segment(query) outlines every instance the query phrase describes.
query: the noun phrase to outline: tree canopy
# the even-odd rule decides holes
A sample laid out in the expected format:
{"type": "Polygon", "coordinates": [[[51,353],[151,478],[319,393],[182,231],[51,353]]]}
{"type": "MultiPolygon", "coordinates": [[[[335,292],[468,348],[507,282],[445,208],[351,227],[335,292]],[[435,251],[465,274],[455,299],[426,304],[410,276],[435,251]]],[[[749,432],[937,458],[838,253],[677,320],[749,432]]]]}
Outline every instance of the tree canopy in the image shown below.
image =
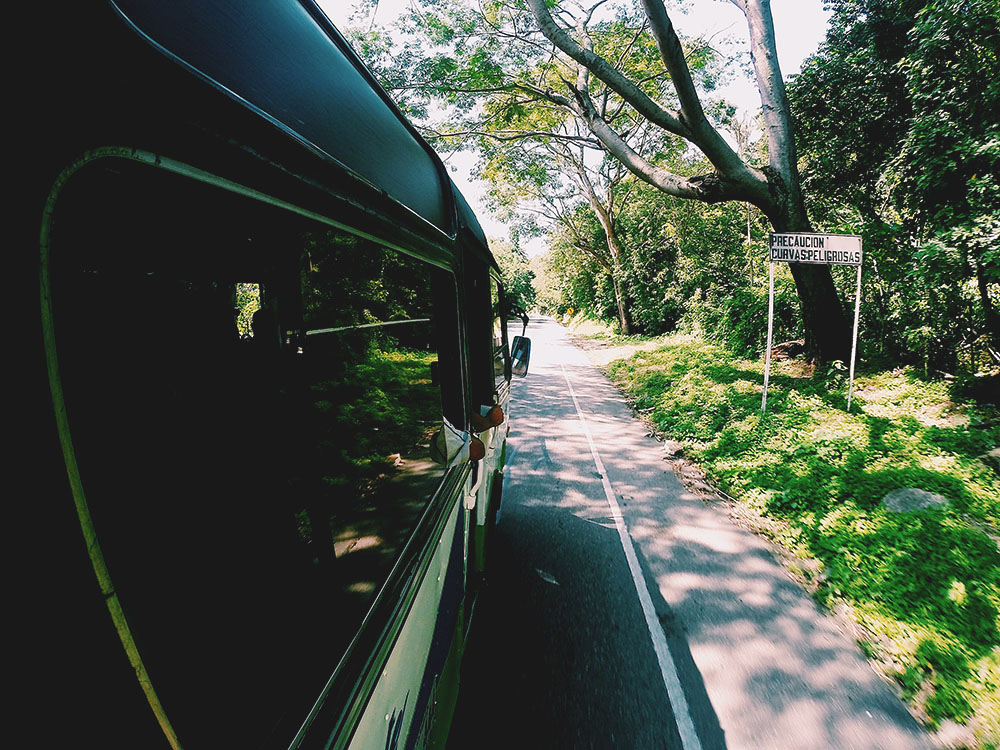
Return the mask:
{"type": "MultiPolygon", "coordinates": [[[[701,327],[743,348],[762,346],[760,290],[766,230],[849,232],[865,236],[864,327],[872,351],[942,369],[997,360],[998,133],[997,0],[833,0],[828,40],[786,89],[777,63],[770,5],[766,0],[729,0],[746,15],[753,74],[763,101],[758,119],[736,119],[733,108],[715,97],[716,85],[740,65],[722,39],[688,39],[677,34],[663,0],[572,2],[568,0],[427,0],[412,8],[392,34],[373,26],[355,39],[406,112],[417,119],[438,148],[476,148],[480,175],[491,184],[491,201],[514,225],[513,237],[551,231],[552,278],[568,296],[554,307],[584,307],[615,319],[622,332],[658,332],[677,325],[701,327]]],[[[821,360],[847,357],[848,329],[839,298],[854,291],[843,270],[793,264],[778,270],[780,332],[805,336],[811,354],[821,360]],[[793,290],[801,322],[784,305],[793,290]]]]}
{"type": "MultiPolygon", "coordinates": [[[[802,199],[790,110],[776,54],[773,24],[768,0],[730,0],[746,15],[754,73],[763,105],[763,125],[767,140],[767,164],[758,165],[741,157],[719,128],[726,110],[707,97],[719,73],[709,64],[715,51],[705,41],[682,42],[662,0],[643,0],[640,4],[530,0],[492,0],[474,5],[456,0],[433,0],[411,13],[407,21],[408,41],[400,47],[413,65],[409,83],[397,86],[406,105],[420,108],[435,100],[448,107],[446,125],[431,128],[430,134],[446,138],[490,138],[499,142],[534,138],[598,149],[640,179],[666,195],[708,203],[743,200],[758,207],[778,231],[811,230],[802,199]],[[705,172],[695,173],[673,170],[662,159],[663,152],[700,150],[705,172]]],[[[793,269],[810,352],[822,358],[845,358],[849,343],[848,326],[828,268],[795,264],[793,269]]]]}
{"type": "Polygon", "coordinates": [[[793,83],[790,92],[797,119],[804,182],[813,212],[828,224],[863,233],[872,267],[867,290],[880,313],[872,318],[884,340],[920,356],[928,367],[953,368],[963,351],[982,350],[995,363],[1000,361],[1000,330],[994,305],[1000,274],[1000,192],[997,181],[1000,168],[1000,65],[998,61],[1000,4],[995,0],[853,0],[836,3],[827,40],[793,83]]]}

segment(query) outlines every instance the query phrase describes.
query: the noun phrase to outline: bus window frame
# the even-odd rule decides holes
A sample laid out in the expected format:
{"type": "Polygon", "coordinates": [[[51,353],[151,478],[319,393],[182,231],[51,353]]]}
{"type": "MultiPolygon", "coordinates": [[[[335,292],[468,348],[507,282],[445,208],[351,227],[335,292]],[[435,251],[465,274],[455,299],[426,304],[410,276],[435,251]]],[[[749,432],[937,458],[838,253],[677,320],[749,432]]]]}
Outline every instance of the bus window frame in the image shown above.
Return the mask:
{"type": "MultiPolygon", "coordinates": [[[[54,222],[60,196],[67,184],[87,166],[106,160],[120,160],[179,175],[254,201],[262,202],[304,218],[353,234],[443,270],[454,282],[458,326],[462,321],[459,277],[454,267],[320,214],[174,159],[128,147],[109,146],[84,152],[55,178],[45,202],[40,233],[39,281],[43,344],[57,431],[76,512],[84,534],[91,563],[131,665],[167,739],[178,747],[179,742],[159,701],[125,617],[101,551],[99,538],[94,528],[75,451],[60,374],[56,317],[53,312],[51,255],[54,222]]],[[[289,748],[306,748],[327,744],[322,738],[338,737],[362,713],[401,630],[407,625],[407,616],[438,546],[429,542],[438,538],[461,499],[461,488],[467,484],[473,468],[467,458],[470,435],[465,424],[466,449],[450,463],[356,632],[294,737],[289,748]]],[[[458,355],[462,372],[462,391],[457,393],[463,414],[467,414],[467,360],[458,341],[458,355]]]]}
{"type": "MultiPolygon", "coordinates": [[[[490,292],[493,321],[499,321],[501,336],[501,354],[504,364],[504,371],[503,380],[509,385],[512,378],[510,350],[505,309],[505,297],[503,285],[499,275],[491,270],[490,277],[490,292]]],[[[499,350],[494,346],[494,360],[499,350]]],[[[500,387],[495,378],[495,386],[500,387]]]]}

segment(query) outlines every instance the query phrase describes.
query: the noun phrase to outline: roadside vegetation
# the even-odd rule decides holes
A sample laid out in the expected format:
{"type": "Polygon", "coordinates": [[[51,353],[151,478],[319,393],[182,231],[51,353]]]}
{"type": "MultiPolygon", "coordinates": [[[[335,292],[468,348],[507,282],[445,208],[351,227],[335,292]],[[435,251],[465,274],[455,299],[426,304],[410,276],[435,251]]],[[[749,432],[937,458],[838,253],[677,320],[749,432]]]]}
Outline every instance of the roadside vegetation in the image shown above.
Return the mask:
{"type": "Polygon", "coordinates": [[[919,368],[869,369],[857,376],[851,412],[846,411],[847,375],[837,365],[817,372],[800,360],[777,360],[772,366],[767,415],[761,415],[763,362],[741,358],[723,346],[694,335],[676,334],[652,342],[616,336],[592,321],[575,327],[577,337],[638,349],[632,356],[611,362],[606,371],[661,437],[682,443],[685,457],[702,469],[714,485],[737,504],[740,519],[784,548],[788,565],[822,606],[852,621],[859,644],[879,671],[895,682],[916,713],[931,727],[949,719],[969,726],[982,747],[996,747],[1000,739],[1000,477],[984,455],[1000,443],[998,407],[966,398],[961,383],[925,379],[919,368]],[[908,513],[894,512],[881,504],[888,492],[911,487],[945,497],[947,505],[908,513]]]}
{"type": "MultiPolygon", "coordinates": [[[[787,83],[756,79],[766,112],[739,113],[716,92],[750,63],[746,43],[733,38],[677,37],[667,17],[681,18],[670,3],[437,0],[413,5],[390,33],[367,12],[351,38],[391,94],[439,150],[475,150],[477,176],[489,184],[490,205],[510,228],[510,237],[490,241],[515,303],[580,324],[578,344],[601,349],[599,361],[661,436],[683,443],[685,454],[743,509],[744,519],[788,550],[795,571],[823,605],[850,618],[863,648],[930,726],[953,720],[971,726],[981,747],[1000,746],[1000,477],[981,457],[1000,443],[996,404],[1000,399],[1000,125],[1000,0],[832,0],[826,40],[787,83]],[[853,409],[846,411],[849,320],[856,286],[854,268],[776,264],[774,339],[804,350],[811,360],[775,361],[766,417],[759,412],[768,310],[767,244],[770,230],[857,234],[863,238],[860,359],[853,409]],[[888,492],[910,488],[942,496],[948,504],[911,513],[891,512],[880,503],[888,492]],[[547,240],[547,252],[528,259],[521,242],[539,236],[547,240]]],[[[749,23],[749,47],[760,52],[773,36],[768,10],[762,24],[749,23]]],[[[759,0],[737,0],[744,12],[767,9],[759,0]]]]}
{"type": "MultiPolygon", "coordinates": [[[[768,230],[860,234],[864,243],[862,292],[867,354],[950,374],[1000,368],[1000,124],[1000,0],[836,0],[829,3],[827,38],[785,85],[778,82],[791,71],[762,71],[774,57],[763,50],[773,39],[769,6],[757,0],[733,0],[748,15],[748,38],[731,35],[677,37],[668,17],[683,19],[675,4],[560,0],[436,0],[413,5],[390,32],[379,27],[372,12],[351,36],[392,95],[439,149],[476,151],[476,175],[489,185],[489,204],[508,224],[513,247],[530,235],[546,235],[550,251],[532,273],[550,279],[549,290],[538,289],[538,308],[549,313],[586,310],[628,334],[657,335],[699,325],[746,357],[761,351],[766,326],[768,230]],[[763,110],[742,113],[718,96],[721,87],[749,68],[753,51],[763,110]]],[[[825,362],[849,358],[853,268],[781,264],[776,301],[776,340],[801,339],[808,354],[825,362]]]]}

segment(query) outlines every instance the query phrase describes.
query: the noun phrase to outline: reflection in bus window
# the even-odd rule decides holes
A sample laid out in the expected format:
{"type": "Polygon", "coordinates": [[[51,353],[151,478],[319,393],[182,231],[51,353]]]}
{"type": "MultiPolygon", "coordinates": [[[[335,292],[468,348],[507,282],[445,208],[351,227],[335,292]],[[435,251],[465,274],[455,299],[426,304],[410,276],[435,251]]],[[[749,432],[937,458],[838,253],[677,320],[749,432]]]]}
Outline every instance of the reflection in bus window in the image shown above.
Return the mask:
{"type": "Polygon", "coordinates": [[[504,337],[504,327],[502,301],[499,286],[494,278],[490,275],[490,280],[493,340],[493,362],[494,378],[498,387],[505,378],[506,370],[506,351],[504,337]]]}
{"type": "Polygon", "coordinates": [[[304,430],[300,472],[309,536],[320,557],[336,558],[352,591],[371,594],[382,581],[372,572],[388,573],[385,567],[394,560],[442,476],[445,468],[431,459],[430,441],[442,424],[441,394],[432,381],[432,367],[438,359],[430,266],[343,235],[310,240],[302,287],[302,322],[296,345],[301,354],[301,381],[287,384],[301,413],[297,420],[304,430]],[[355,559],[376,558],[383,563],[373,567],[368,559],[356,564],[355,559]]]}
{"type": "Polygon", "coordinates": [[[112,198],[93,188],[70,192],[57,209],[61,232],[52,254],[55,335],[73,445],[102,549],[123,608],[165,710],[188,747],[263,747],[287,743],[336,667],[447,470],[430,458],[430,439],[445,418],[463,424],[454,278],[446,272],[340,232],[311,229],[255,205],[243,213],[199,187],[172,192],[167,178],[157,201],[144,199],[126,186],[112,198]],[[250,242],[244,233],[255,219],[270,233],[250,242]],[[137,235],[140,220],[151,230],[137,235]]]}

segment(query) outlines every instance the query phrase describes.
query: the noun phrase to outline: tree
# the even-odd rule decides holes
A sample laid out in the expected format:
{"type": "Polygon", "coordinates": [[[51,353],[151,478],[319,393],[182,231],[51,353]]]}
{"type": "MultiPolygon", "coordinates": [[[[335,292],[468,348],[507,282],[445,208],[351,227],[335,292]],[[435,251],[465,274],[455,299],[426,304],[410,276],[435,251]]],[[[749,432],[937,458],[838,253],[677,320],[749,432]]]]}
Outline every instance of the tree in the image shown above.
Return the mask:
{"type": "MultiPolygon", "coordinates": [[[[446,0],[433,1],[410,30],[421,30],[444,51],[427,59],[417,72],[423,79],[412,84],[439,95],[460,114],[472,114],[491,124],[495,132],[516,121],[519,114],[530,110],[542,118],[572,117],[585,125],[587,143],[596,144],[639,178],[669,196],[711,203],[742,200],[760,208],[776,231],[809,231],[811,227],[802,198],[790,110],[776,55],[769,0],[730,0],[745,13],[750,35],[750,52],[763,107],[768,146],[768,166],[756,167],[733,151],[713,122],[711,102],[704,101],[691,65],[692,48],[684,49],[662,0],[642,0],[642,14],[621,8],[611,21],[597,13],[607,0],[584,6],[565,0],[491,0],[474,9],[446,0]],[[659,164],[656,150],[645,152],[636,143],[636,136],[651,127],[665,139],[697,147],[712,166],[712,171],[689,176],[672,171],[659,164]]],[[[792,265],[810,354],[823,359],[844,359],[849,351],[849,327],[827,266],[792,265]]],[[[506,137],[522,137],[531,131],[517,125],[506,137]]],[[[574,141],[579,137],[562,135],[562,139],[574,141]]],[[[552,134],[550,127],[536,133],[552,134]]]]}
{"type": "Polygon", "coordinates": [[[1000,283],[1000,82],[1000,4],[995,0],[930,0],[916,15],[910,37],[913,47],[904,67],[912,112],[903,145],[893,165],[900,178],[899,198],[917,223],[918,231],[929,238],[923,245],[924,255],[946,255],[953,248],[962,266],[975,277],[993,360],[1000,365],[1000,317],[994,307],[988,287],[1000,283]]]}
{"type": "Polygon", "coordinates": [[[535,276],[529,265],[529,261],[524,251],[512,242],[493,238],[489,238],[489,246],[500,268],[505,294],[507,301],[520,310],[527,311],[533,309],[536,304],[536,292],[533,281],[535,276]]]}
{"type": "Polygon", "coordinates": [[[558,313],[561,302],[561,296],[557,287],[557,282],[548,266],[548,253],[535,255],[529,259],[529,266],[534,275],[534,284],[536,292],[536,300],[537,308],[541,313],[550,315],[558,313]]]}
{"type": "Polygon", "coordinates": [[[870,317],[873,340],[893,355],[919,354],[925,365],[951,369],[964,351],[967,363],[975,365],[974,349],[987,351],[995,364],[1000,361],[1000,329],[994,303],[1000,281],[1000,190],[996,176],[1000,169],[1000,67],[998,63],[1000,3],[995,0],[843,0],[835,4],[827,41],[790,86],[806,190],[828,224],[863,233],[873,273],[866,275],[865,295],[872,298],[878,313],[870,317]]]}
{"type": "Polygon", "coordinates": [[[621,183],[626,171],[619,162],[588,146],[580,133],[580,122],[569,120],[559,124],[557,133],[567,133],[573,126],[580,140],[575,142],[549,137],[524,138],[516,149],[487,140],[482,149],[483,157],[479,173],[493,185],[490,195],[494,202],[509,215],[524,214],[536,220],[527,222],[532,229],[537,229],[537,219],[543,219],[549,227],[558,227],[569,244],[596,262],[606,271],[612,282],[620,332],[628,336],[632,327],[628,295],[624,282],[623,249],[617,225],[619,206],[627,198],[628,188],[621,183]],[[593,242],[593,234],[581,225],[580,195],[584,200],[603,231],[603,243],[593,242]]]}

